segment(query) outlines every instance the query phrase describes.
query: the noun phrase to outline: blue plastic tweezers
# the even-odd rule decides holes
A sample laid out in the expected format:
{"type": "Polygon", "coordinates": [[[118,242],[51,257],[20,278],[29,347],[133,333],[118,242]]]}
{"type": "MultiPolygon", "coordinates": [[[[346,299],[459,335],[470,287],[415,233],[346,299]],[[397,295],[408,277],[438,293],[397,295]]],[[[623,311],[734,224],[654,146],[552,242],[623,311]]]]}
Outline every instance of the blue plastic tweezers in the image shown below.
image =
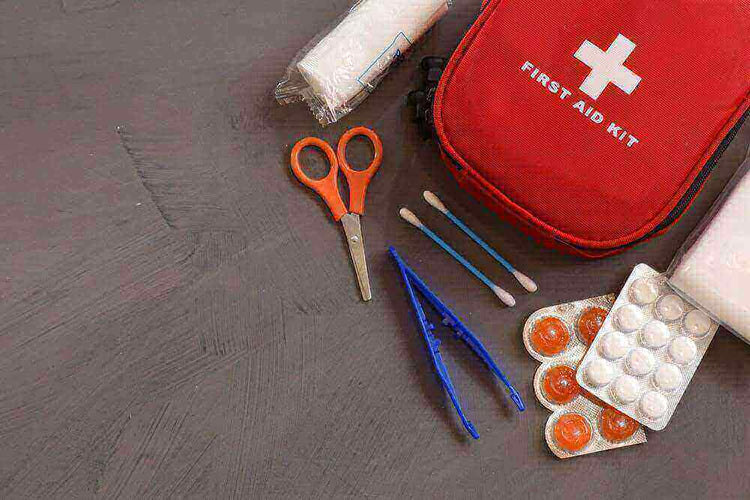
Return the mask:
{"type": "Polygon", "coordinates": [[[475,427],[466,417],[459,402],[457,393],[452,383],[439,350],[440,342],[433,334],[435,327],[427,318],[423,308],[415,292],[415,287],[442,318],[442,324],[452,329],[455,337],[460,339],[480,357],[488,367],[504,384],[507,388],[513,401],[520,411],[525,411],[525,406],[519,394],[501,370],[480,341],[404,262],[393,247],[389,247],[389,252],[400,270],[404,284],[419,324],[436,372],[442,385],[448,394],[464,426],[474,439],[478,439],[479,435],[475,427]]]}

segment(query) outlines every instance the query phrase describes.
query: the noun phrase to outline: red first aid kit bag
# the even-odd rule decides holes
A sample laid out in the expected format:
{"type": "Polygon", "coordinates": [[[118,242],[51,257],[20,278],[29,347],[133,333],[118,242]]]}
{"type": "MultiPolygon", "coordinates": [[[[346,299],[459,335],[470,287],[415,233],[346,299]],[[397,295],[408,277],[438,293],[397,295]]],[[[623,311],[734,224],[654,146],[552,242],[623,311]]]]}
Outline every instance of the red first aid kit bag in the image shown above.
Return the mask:
{"type": "Polygon", "coordinates": [[[592,258],[615,254],[667,230],[690,206],[721,154],[742,124],[750,103],[750,0],[700,1],[575,1],[489,0],[448,62],[435,93],[433,119],[444,161],[462,187],[500,215],[546,245],[571,253],[592,258]]]}

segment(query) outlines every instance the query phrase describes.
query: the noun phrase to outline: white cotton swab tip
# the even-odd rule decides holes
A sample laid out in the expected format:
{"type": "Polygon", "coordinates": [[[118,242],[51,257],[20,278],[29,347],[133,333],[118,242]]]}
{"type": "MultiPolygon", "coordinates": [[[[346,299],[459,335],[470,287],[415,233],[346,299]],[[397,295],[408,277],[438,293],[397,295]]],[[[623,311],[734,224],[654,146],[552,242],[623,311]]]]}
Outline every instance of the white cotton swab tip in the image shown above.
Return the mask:
{"type": "Polygon", "coordinates": [[[496,296],[505,304],[509,307],[514,307],[516,303],[515,299],[512,295],[501,288],[495,284],[492,289],[496,296]]]}
{"type": "Polygon", "coordinates": [[[423,227],[423,224],[415,214],[407,208],[404,207],[400,209],[399,214],[402,218],[411,224],[418,228],[423,227]]]}
{"type": "Polygon", "coordinates": [[[530,278],[517,270],[514,270],[512,273],[517,280],[529,293],[533,293],[537,291],[538,287],[536,283],[530,278]]]}
{"type": "Polygon", "coordinates": [[[436,209],[444,214],[448,212],[447,208],[445,206],[439,198],[435,194],[430,191],[424,191],[423,194],[425,201],[436,209]]]}

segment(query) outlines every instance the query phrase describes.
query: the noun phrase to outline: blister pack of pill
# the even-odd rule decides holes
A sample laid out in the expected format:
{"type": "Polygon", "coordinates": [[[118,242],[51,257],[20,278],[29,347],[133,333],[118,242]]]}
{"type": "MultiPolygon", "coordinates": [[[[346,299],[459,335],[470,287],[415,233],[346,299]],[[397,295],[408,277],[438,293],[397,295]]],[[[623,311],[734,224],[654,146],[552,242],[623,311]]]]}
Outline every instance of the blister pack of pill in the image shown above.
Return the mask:
{"type": "Polygon", "coordinates": [[[665,428],[716,332],[718,327],[708,316],[685,301],[667,286],[667,277],[644,264],[639,264],[634,269],[616,300],[599,333],[585,356],[577,373],[577,381],[584,388],[604,401],[653,430],[661,430],[665,428]]]}
{"type": "Polygon", "coordinates": [[[644,428],[634,420],[604,403],[581,388],[575,378],[576,370],[588,347],[595,338],[615,299],[615,295],[611,294],[539,309],[531,315],[524,326],[523,337],[526,348],[531,356],[542,362],[534,377],[535,394],[540,403],[553,412],[547,420],[544,431],[545,439],[551,451],[559,458],[568,458],[646,442],[644,428]]]}

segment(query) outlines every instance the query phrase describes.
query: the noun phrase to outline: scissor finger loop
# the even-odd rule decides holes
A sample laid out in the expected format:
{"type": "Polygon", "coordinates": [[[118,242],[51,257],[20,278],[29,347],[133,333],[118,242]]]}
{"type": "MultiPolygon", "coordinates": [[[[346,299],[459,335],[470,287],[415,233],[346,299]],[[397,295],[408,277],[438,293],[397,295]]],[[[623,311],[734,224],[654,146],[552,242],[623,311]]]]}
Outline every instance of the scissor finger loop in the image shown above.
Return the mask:
{"type": "Polygon", "coordinates": [[[335,220],[339,221],[348,211],[338,191],[338,178],[339,164],[335,153],[333,149],[327,142],[315,137],[306,137],[297,142],[294,146],[291,153],[291,165],[293,173],[302,183],[310,188],[321,196],[328,206],[335,220]],[[311,179],[304,171],[299,157],[302,150],[307,147],[315,147],[321,150],[326,155],[330,167],[326,176],[320,179],[311,179]]]}
{"type": "Polygon", "coordinates": [[[378,170],[382,162],[383,152],[383,148],[382,143],[378,135],[373,130],[360,126],[351,129],[344,133],[339,141],[337,149],[337,155],[340,166],[348,181],[350,197],[349,202],[349,208],[352,213],[364,214],[364,202],[367,189],[370,181],[378,170]],[[349,141],[356,136],[365,136],[370,140],[373,150],[373,158],[367,168],[363,170],[354,170],[349,164],[346,157],[346,151],[349,141]]]}
{"type": "Polygon", "coordinates": [[[327,142],[315,137],[307,137],[298,141],[292,149],[291,158],[292,169],[296,177],[302,182],[310,187],[328,181],[329,177],[337,174],[338,166],[338,161],[335,153],[332,148],[327,142]],[[314,147],[320,150],[326,155],[329,166],[329,170],[326,176],[320,179],[313,179],[304,172],[302,163],[299,156],[302,150],[307,147],[314,147]]]}

